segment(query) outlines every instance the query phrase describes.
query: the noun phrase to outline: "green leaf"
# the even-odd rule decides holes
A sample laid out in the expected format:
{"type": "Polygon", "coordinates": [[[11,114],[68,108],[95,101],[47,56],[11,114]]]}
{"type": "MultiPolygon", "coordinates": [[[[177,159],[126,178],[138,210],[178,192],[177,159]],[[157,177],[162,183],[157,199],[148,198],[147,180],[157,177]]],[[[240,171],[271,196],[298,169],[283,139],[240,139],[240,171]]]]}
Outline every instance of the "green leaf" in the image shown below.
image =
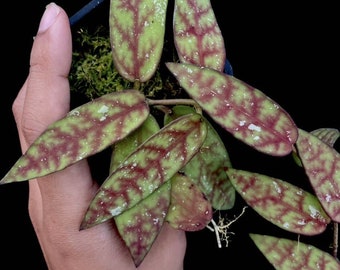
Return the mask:
{"type": "Polygon", "coordinates": [[[101,151],[116,142],[122,139],[141,125],[145,120],[149,114],[149,108],[144,95],[135,90],[125,90],[104,95],[78,107],[69,112],[65,117],[53,123],[34,141],[25,154],[23,154],[1,181],[1,184],[12,182],[28,180],[46,175],[60,170],[96,153],[101,151]]]}
{"type": "MultiPolygon", "coordinates": [[[[225,172],[224,167],[231,167],[231,162],[227,151],[221,139],[216,131],[210,123],[204,118],[203,118],[207,126],[207,136],[200,150],[185,166],[182,170],[185,174],[191,178],[204,194],[211,204],[213,208],[220,210],[225,210],[233,207],[235,200],[235,190],[228,178],[227,174],[225,172]]],[[[171,108],[171,113],[165,115],[165,124],[183,115],[191,113],[195,110],[191,107],[182,105],[178,105],[171,108]]]]}
{"type": "Polygon", "coordinates": [[[301,129],[299,129],[299,137],[296,143],[297,150],[303,166],[316,195],[324,208],[333,221],[340,222],[340,154],[335,149],[312,134],[301,129]]]}
{"type": "Polygon", "coordinates": [[[206,136],[206,125],[199,114],[190,114],[179,118],[165,126],[136,149],[104,182],[93,199],[86,213],[81,226],[82,229],[88,228],[105,221],[124,212],[135,205],[140,201],[148,196],[167,181],[191,159],[197,152],[201,146],[206,136]]]}
{"type": "Polygon", "coordinates": [[[314,195],[299,188],[287,182],[268,176],[250,172],[228,168],[227,173],[232,183],[238,192],[247,203],[251,207],[264,218],[282,229],[292,232],[305,235],[314,235],[322,233],[326,229],[327,225],[331,220],[324,211],[319,201],[314,195]]]}
{"type": "MultiPolygon", "coordinates": [[[[137,267],[143,260],[146,255],[149,251],[160,230],[169,207],[170,201],[170,181],[168,181],[149,196],[144,199],[128,210],[114,217],[115,223],[119,233],[128,248],[136,266],[137,267]]],[[[158,124],[154,116],[150,114],[144,123],[136,130],[123,139],[113,145],[110,167],[110,173],[111,173],[120,166],[129,155],[135,151],[137,147],[160,129],[158,124]]]]}
{"type": "Polygon", "coordinates": [[[340,133],[338,129],[332,128],[321,128],[311,131],[311,135],[312,134],[317,137],[321,140],[326,143],[330,146],[333,147],[336,140],[340,137],[340,133]]]}
{"type": "Polygon", "coordinates": [[[238,139],[261,152],[275,156],[281,156],[289,154],[292,150],[298,134],[297,127],[287,112],[281,108],[278,104],[257,89],[250,86],[234,77],[212,69],[200,67],[191,64],[171,63],[166,63],[167,67],[174,75],[182,86],[187,92],[203,109],[216,122],[238,139]]]}
{"type": "MultiPolygon", "coordinates": [[[[333,147],[336,140],[340,137],[340,133],[338,129],[332,128],[320,128],[309,132],[313,135],[317,137],[324,142],[330,146],[333,147]]],[[[303,165],[299,157],[296,149],[295,148],[292,154],[293,154],[293,158],[297,165],[299,165],[301,168],[303,165]]]]}
{"type": "Polygon", "coordinates": [[[128,80],[144,82],[151,78],[155,72],[160,60],[163,48],[164,41],[166,13],[168,0],[143,0],[139,1],[111,0],[109,14],[110,42],[111,42],[114,64],[120,74],[128,80]]]}
{"type": "Polygon", "coordinates": [[[268,235],[250,234],[251,238],[262,253],[273,266],[277,270],[297,270],[308,269],[312,270],[316,269],[331,270],[339,270],[340,266],[339,262],[329,254],[311,245],[287,239],[274,237],[268,235]]]}
{"type": "Polygon", "coordinates": [[[146,256],[161,230],[163,224],[170,204],[170,198],[171,182],[167,181],[158,189],[149,196],[130,209],[115,217],[117,228],[119,232],[130,252],[136,267],[138,267],[146,256]]]}
{"type": "Polygon", "coordinates": [[[226,58],[226,54],[224,40],[216,19],[213,9],[209,0],[203,1],[193,0],[175,0],[175,4],[173,20],[174,38],[175,45],[179,58],[182,63],[189,63],[214,69],[222,72],[223,70],[226,58]]]}
{"type": "Polygon", "coordinates": [[[125,159],[129,155],[141,144],[147,139],[157,132],[160,128],[157,121],[153,115],[149,114],[147,118],[139,128],[127,136],[123,139],[117,142],[113,145],[113,149],[111,157],[110,168],[110,173],[114,171],[125,159]]]}
{"type": "Polygon", "coordinates": [[[213,213],[212,207],[210,203],[204,196],[204,195],[190,178],[184,175],[180,174],[176,174],[171,180],[171,203],[166,217],[166,221],[174,228],[186,231],[196,231],[204,229],[209,222],[211,221],[213,213]]]}

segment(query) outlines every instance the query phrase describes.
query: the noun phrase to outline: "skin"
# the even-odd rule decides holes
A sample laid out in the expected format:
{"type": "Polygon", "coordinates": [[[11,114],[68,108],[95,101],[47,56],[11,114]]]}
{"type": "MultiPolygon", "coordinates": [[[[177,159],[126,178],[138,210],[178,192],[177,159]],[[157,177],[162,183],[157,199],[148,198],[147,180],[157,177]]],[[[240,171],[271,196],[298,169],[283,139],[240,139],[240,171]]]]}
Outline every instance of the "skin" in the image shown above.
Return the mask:
{"type": "MultiPolygon", "coordinates": [[[[37,179],[29,180],[29,215],[36,233],[49,269],[83,269],[103,269],[136,269],[128,251],[118,234],[114,225],[111,221],[100,224],[89,229],[80,231],[79,226],[86,210],[98,187],[97,183],[92,179],[88,162],[84,160],[59,172],[37,179]]],[[[24,153],[32,142],[45,130],[48,125],[64,116],[70,109],[70,89],[68,81],[68,76],[71,64],[72,50],[72,44],[71,33],[68,16],[61,7],[52,3],[47,6],[34,41],[31,53],[29,74],[14,102],[12,108],[19,135],[22,152],[24,153]]],[[[171,228],[168,224],[164,224],[162,231],[144,260],[138,269],[182,269],[186,246],[185,233],[171,228]]]]}

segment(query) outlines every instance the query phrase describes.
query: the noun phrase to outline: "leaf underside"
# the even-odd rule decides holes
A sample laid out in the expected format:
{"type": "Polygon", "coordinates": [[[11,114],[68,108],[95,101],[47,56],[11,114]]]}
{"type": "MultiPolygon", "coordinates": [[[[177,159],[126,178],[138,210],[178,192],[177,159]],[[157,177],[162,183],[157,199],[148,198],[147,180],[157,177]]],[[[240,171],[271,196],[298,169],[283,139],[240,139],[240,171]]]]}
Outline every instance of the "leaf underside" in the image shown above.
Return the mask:
{"type": "Polygon", "coordinates": [[[176,174],[171,180],[171,203],[166,217],[166,221],[174,228],[186,231],[196,231],[204,229],[209,222],[212,218],[213,211],[212,207],[210,203],[204,196],[204,195],[193,182],[190,178],[184,175],[180,174],[176,174]]]}

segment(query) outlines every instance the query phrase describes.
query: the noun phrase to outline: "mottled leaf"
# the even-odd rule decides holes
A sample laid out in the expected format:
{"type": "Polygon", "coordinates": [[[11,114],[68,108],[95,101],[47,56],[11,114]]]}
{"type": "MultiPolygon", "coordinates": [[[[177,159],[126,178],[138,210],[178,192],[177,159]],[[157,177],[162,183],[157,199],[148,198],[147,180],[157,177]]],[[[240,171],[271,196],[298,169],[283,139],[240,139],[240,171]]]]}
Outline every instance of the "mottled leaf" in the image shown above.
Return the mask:
{"type": "Polygon", "coordinates": [[[196,231],[204,229],[209,222],[211,221],[213,212],[212,207],[208,200],[204,196],[203,194],[191,179],[184,175],[180,174],[176,174],[171,180],[171,203],[166,217],[166,221],[174,228],[186,231],[196,231]]]}
{"type": "Polygon", "coordinates": [[[166,13],[168,0],[142,0],[138,1],[126,0],[111,0],[110,4],[109,17],[110,39],[112,50],[114,64],[120,74],[128,80],[144,82],[152,77],[158,66],[162,52],[164,43],[165,25],[166,13]]]}
{"type": "Polygon", "coordinates": [[[206,125],[199,114],[190,114],[179,118],[164,127],[158,132],[152,136],[136,149],[104,182],[100,188],[92,201],[81,225],[81,228],[87,228],[103,222],[119,214],[132,207],[140,201],[148,196],[167,181],[195,155],[201,146],[206,136],[206,125]]]}
{"type": "MultiPolygon", "coordinates": [[[[140,264],[150,249],[160,230],[169,207],[170,201],[170,181],[168,181],[156,191],[133,207],[117,216],[114,217],[115,223],[121,236],[128,248],[136,266],[140,264]]],[[[123,139],[113,145],[110,167],[110,173],[112,173],[127,157],[129,155],[135,151],[138,146],[160,129],[158,124],[154,116],[150,114],[143,124],[136,130],[123,139]]]]}
{"type": "Polygon", "coordinates": [[[110,168],[110,173],[114,171],[124,160],[128,155],[135,151],[135,149],[147,139],[159,130],[160,128],[157,121],[153,115],[149,114],[147,118],[139,128],[127,136],[123,139],[117,142],[113,145],[113,149],[111,157],[110,168]]]}
{"type": "MultiPolygon", "coordinates": [[[[324,142],[330,146],[333,147],[336,140],[340,137],[340,133],[338,129],[332,128],[320,128],[309,132],[313,135],[317,137],[324,142]]],[[[301,168],[303,165],[299,157],[296,149],[294,149],[293,154],[293,158],[297,165],[299,165],[301,168]]]]}
{"type": "Polygon", "coordinates": [[[149,196],[130,209],[115,217],[117,228],[120,234],[128,248],[135,264],[138,267],[151,248],[161,229],[170,205],[170,196],[171,184],[169,180],[149,196]]]}
{"type": "Polygon", "coordinates": [[[226,58],[226,54],[224,40],[213,10],[209,0],[204,1],[194,0],[175,0],[175,4],[173,20],[174,38],[175,45],[179,58],[182,63],[189,63],[214,69],[222,72],[224,68],[226,58]]]}
{"type": "Polygon", "coordinates": [[[253,240],[255,244],[266,258],[276,270],[314,270],[318,269],[327,270],[340,270],[340,265],[338,261],[328,253],[319,249],[314,246],[297,241],[265,235],[254,234],[250,234],[251,239],[253,240]]]}
{"type": "Polygon", "coordinates": [[[187,92],[211,117],[216,122],[238,139],[261,152],[275,156],[282,156],[290,153],[297,138],[297,128],[288,113],[284,110],[276,103],[259,90],[250,86],[234,77],[212,69],[199,67],[191,64],[171,63],[166,63],[167,66],[177,79],[181,85],[187,92]]]}
{"type": "Polygon", "coordinates": [[[305,235],[314,235],[322,233],[326,229],[327,225],[331,220],[324,211],[317,198],[312,194],[287,182],[268,176],[250,172],[228,168],[227,173],[231,181],[238,192],[247,203],[251,207],[264,218],[281,228],[288,231],[305,235]]]}
{"type": "Polygon", "coordinates": [[[325,210],[333,221],[340,222],[340,154],[333,148],[312,134],[301,129],[299,129],[299,137],[296,143],[298,153],[310,182],[314,189],[315,193],[325,210]]]}
{"type": "Polygon", "coordinates": [[[45,130],[19,159],[1,181],[1,184],[10,182],[21,181],[43,176],[61,170],[70,165],[96,153],[106,148],[126,136],[141,125],[145,120],[149,114],[149,108],[143,95],[139,92],[135,90],[125,90],[104,95],[78,107],[69,112],[65,117],[53,123],[45,130]]]}
{"type": "MultiPolygon", "coordinates": [[[[200,150],[182,170],[185,174],[191,178],[204,194],[211,204],[213,208],[220,210],[225,210],[233,207],[235,200],[235,190],[228,178],[227,174],[225,172],[224,167],[231,167],[231,162],[227,151],[220,137],[212,125],[205,119],[207,127],[207,136],[200,150]]],[[[191,107],[182,105],[177,105],[172,108],[171,113],[165,115],[165,124],[183,115],[191,113],[195,110],[191,107]]]]}

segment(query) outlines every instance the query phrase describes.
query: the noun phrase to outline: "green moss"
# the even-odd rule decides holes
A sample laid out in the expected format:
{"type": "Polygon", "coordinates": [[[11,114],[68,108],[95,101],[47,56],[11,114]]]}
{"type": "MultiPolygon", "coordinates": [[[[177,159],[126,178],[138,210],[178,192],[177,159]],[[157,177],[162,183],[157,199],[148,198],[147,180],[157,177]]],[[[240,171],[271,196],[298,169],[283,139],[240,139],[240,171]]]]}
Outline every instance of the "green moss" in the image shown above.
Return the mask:
{"type": "Polygon", "coordinates": [[[127,80],[120,75],[114,66],[111,49],[108,30],[101,26],[94,33],[90,33],[85,29],[80,29],[73,41],[74,49],[71,69],[69,78],[72,91],[83,94],[89,99],[93,99],[97,97],[108,93],[125,89],[137,88],[149,97],[156,98],[160,98],[179,97],[181,90],[176,81],[170,77],[168,71],[158,69],[150,80],[144,83],[136,84],[127,80]]]}

